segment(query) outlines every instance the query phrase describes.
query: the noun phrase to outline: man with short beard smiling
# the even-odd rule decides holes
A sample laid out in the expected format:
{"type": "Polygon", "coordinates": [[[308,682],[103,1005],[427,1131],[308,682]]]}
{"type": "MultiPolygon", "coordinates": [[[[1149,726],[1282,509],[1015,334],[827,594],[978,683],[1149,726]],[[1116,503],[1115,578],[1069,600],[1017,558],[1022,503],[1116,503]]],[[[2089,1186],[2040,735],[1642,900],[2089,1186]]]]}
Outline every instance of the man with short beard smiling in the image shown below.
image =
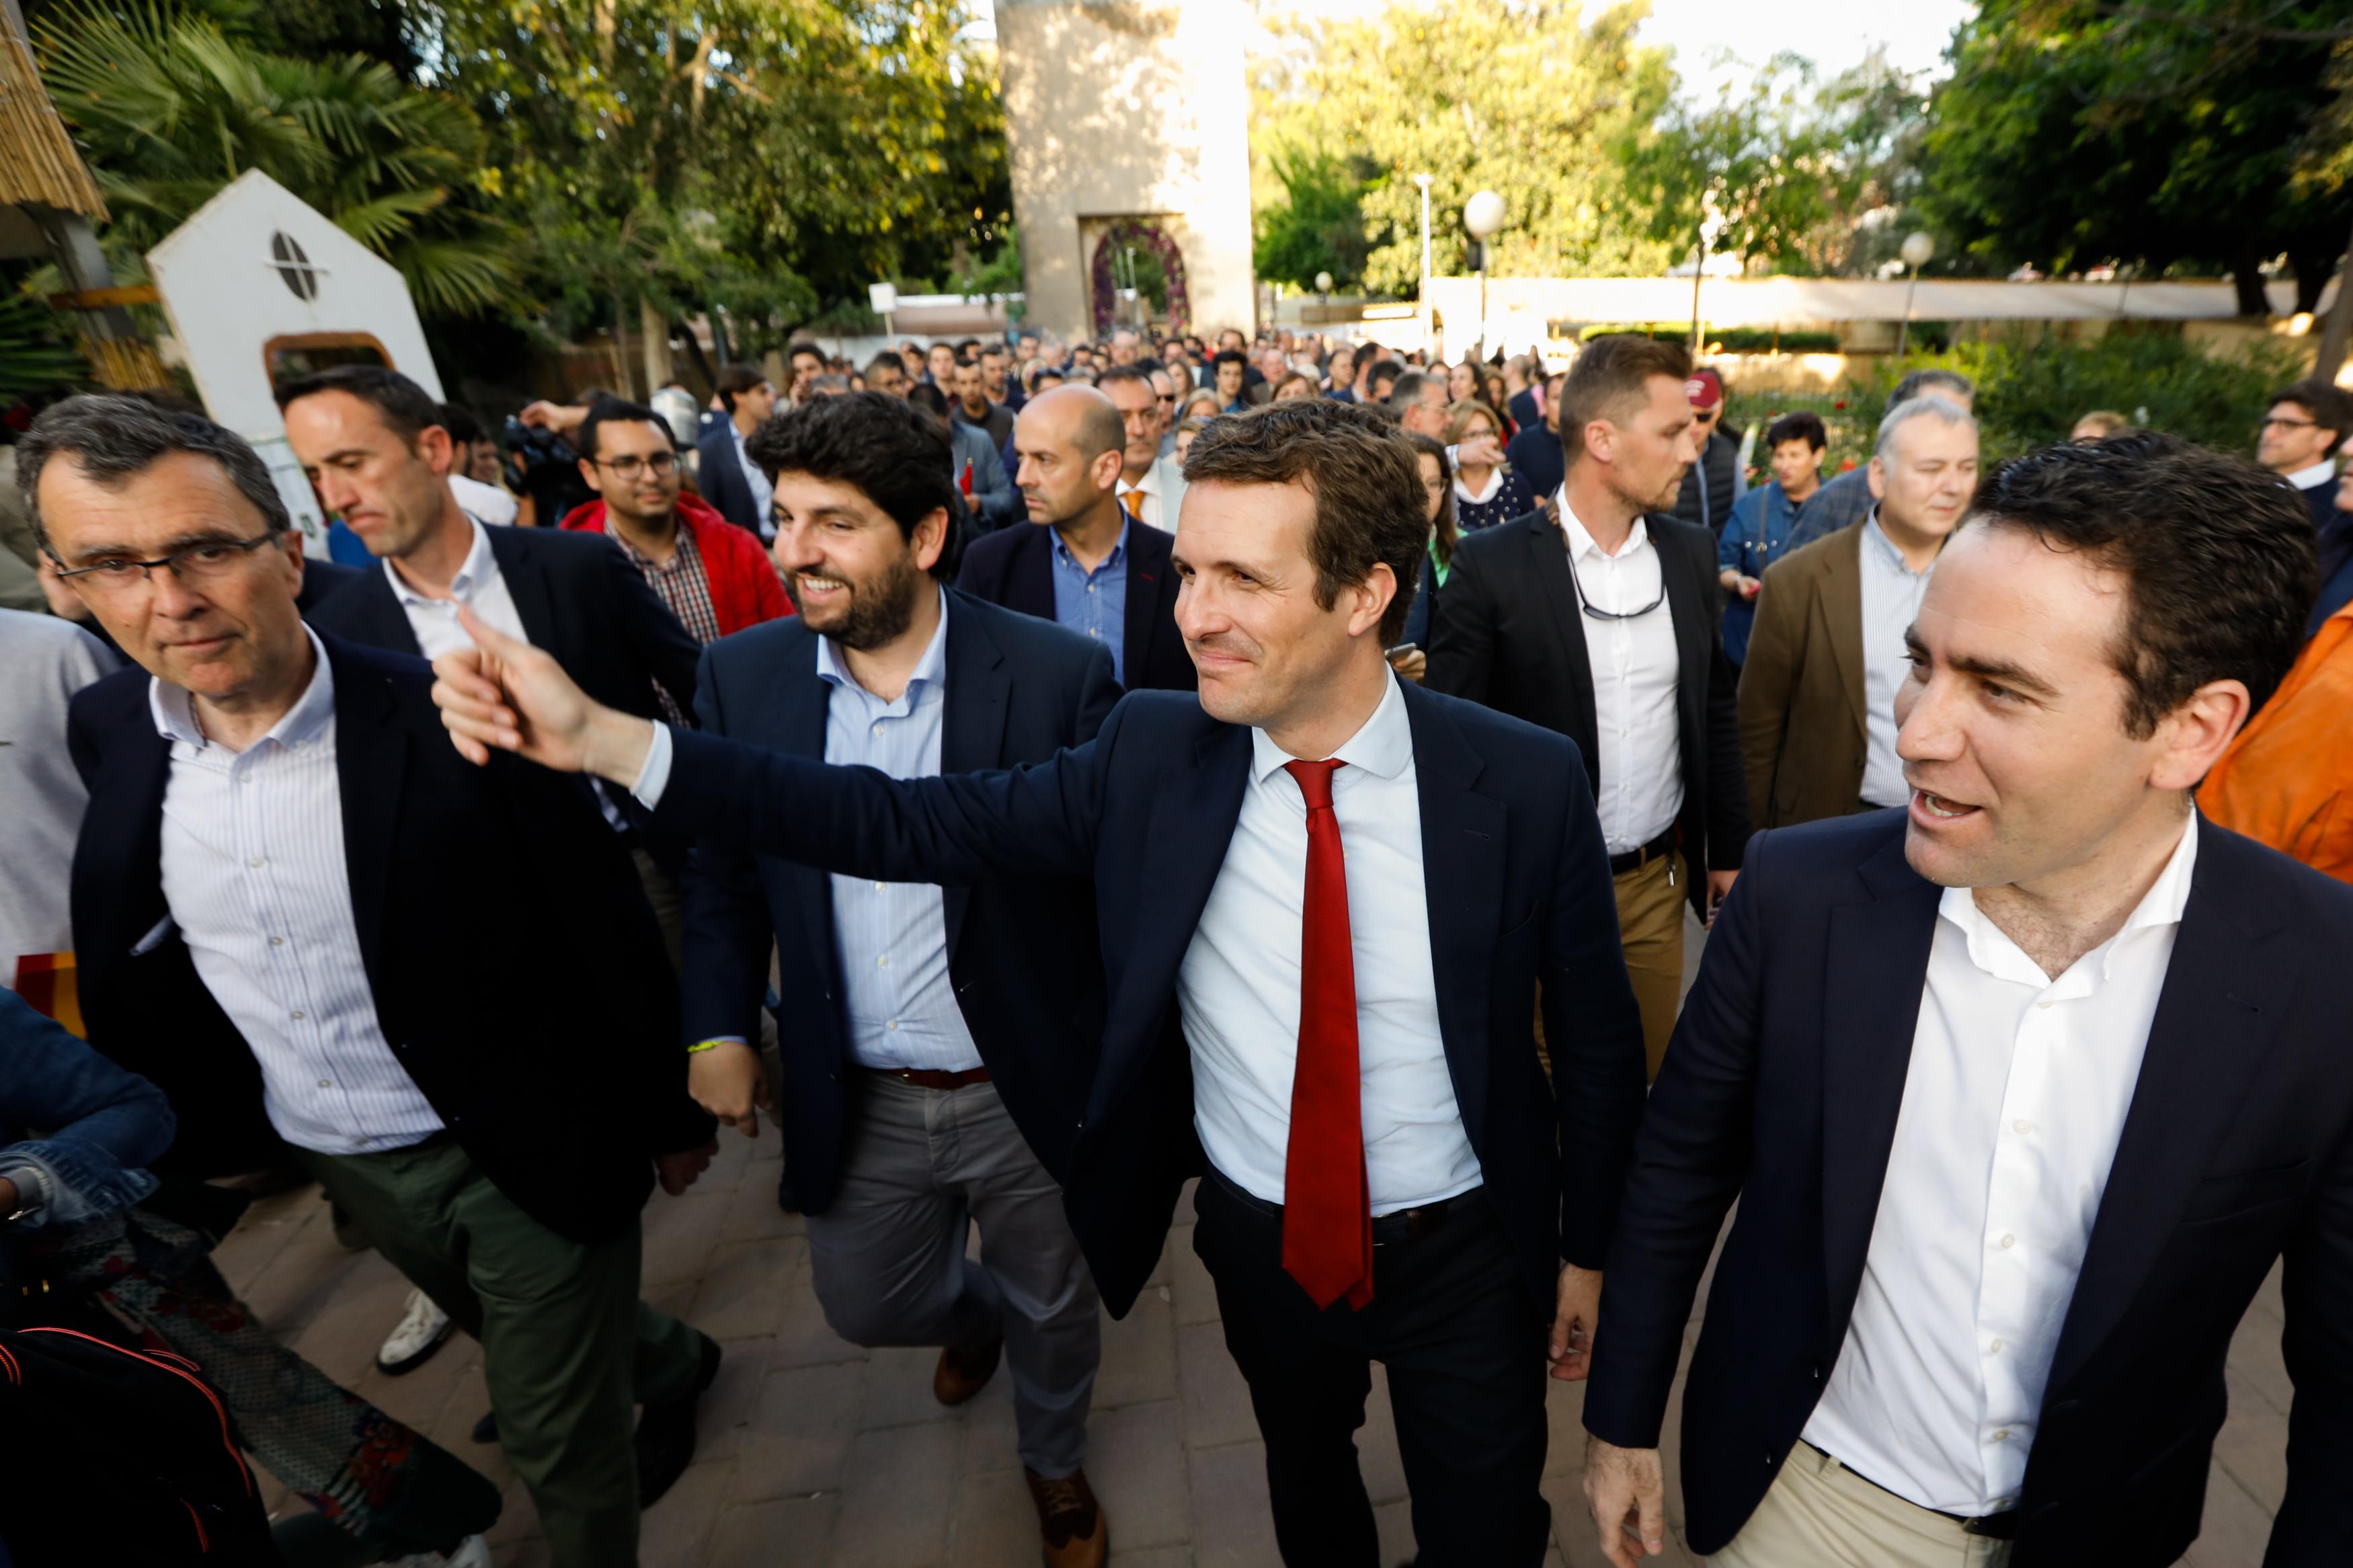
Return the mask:
{"type": "MultiPolygon", "coordinates": [[[[1063,1212],[1059,1180],[1085,1104],[1104,998],[1090,888],[1050,875],[970,889],[842,877],[702,841],[689,873],[684,1036],[695,1098],[750,1136],[771,1105],[782,1124],[787,1193],[806,1215],[816,1291],[834,1331],[858,1344],[944,1346],[932,1387],[943,1405],[963,1404],[1009,1361],[1018,1440],[1050,1568],[1100,1564],[1109,1530],[1084,1477],[1087,1411],[1099,1358],[1099,1297],[1063,1212]],[[754,1048],[772,944],[782,961],[781,1092],[773,1098],[754,1048]],[[966,1260],[964,1237],[978,1224],[984,1262],[966,1260]]],[[[948,589],[958,563],[946,426],[903,399],[871,391],[819,399],[769,422],[748,445],[775,484],[776,560],[802,614],[712,644],[701,667],[698,717],[722,734],[813,759],[865,765],[900,778],[1039,763],[1090,741],[1118,696],[1110,653],[1076,633],[948,589]]]]}

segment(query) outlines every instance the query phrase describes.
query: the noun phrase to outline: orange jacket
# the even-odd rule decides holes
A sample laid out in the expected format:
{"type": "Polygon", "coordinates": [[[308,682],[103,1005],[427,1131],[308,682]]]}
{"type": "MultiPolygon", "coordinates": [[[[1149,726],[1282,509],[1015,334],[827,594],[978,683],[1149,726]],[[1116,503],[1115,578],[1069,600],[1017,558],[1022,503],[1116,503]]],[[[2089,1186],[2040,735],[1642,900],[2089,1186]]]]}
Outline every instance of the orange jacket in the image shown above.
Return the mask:
{"type": "Polygon", "coordinates": [[[2325,620],[2278,689],[2235,739],[2198,791],[2198,805],[2209,818],[2343,880],[2353,882],[2353,604],[2325,620]]]}

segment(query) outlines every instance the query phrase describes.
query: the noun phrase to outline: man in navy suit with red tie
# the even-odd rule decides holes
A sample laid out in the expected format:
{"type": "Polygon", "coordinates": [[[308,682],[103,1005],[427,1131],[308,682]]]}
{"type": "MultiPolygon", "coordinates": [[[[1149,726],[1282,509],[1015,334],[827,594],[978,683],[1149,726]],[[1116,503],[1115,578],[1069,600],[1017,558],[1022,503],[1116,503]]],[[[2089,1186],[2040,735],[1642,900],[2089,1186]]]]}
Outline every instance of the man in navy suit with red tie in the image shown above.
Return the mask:
{"type": "Polygon", "coordinates": [[[1191,447],[1173,559],[1182,584],[1176,617],[1200,672],[1200,693],[1132,692],[1089,744],[1018,771],[898,780],[639,721],[586,701],[543,655],[498,636],[441,662],[437,695],[461,751],[481,761],[494,746],[621,783],[669,825],[847,875],[969,884],[1049,872],[1094,880],[1108,1002],[1096,1074],[1067,1160],[1066,1208],[1107,1303],[1124,1314],[1158,1259],[1182,1183],[1200,1174],[1196,1237],[1264,1435],[1275,1529],[1286,1562],[1374,1568],[1378,1544],[1354,1447],[1375,1359],[1385,1363],[1423,1564],[1538,1564],[1546,1549],[1545,1373],[1581,1377],[1621,1177],[1644,1096],[1641,1028],[1619,948],[1608,861],[1582,763],[1567,738],[1398,681],[1381,655],[1408,610],[1424,546],[1423,496],[1411,448],[1373,411],[1303,398],[1219,421],[1191,447]],[[1533,1037],[1539,983],[1552,1068],[1549,1084],[1533,1037]]]}

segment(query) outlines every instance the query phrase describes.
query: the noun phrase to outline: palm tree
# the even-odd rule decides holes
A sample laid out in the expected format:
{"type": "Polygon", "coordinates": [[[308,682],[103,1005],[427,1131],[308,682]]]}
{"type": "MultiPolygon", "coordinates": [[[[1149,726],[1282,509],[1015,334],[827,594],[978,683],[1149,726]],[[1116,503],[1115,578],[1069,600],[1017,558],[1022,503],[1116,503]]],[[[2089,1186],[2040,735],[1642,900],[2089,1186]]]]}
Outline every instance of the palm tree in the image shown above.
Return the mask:
{"type": "Polygon", "coordinates": [[[113,215],[104,238],[124,273],[144,275],[141,257],[230,180],[250,168],[261,169],[401,269],[421,312],[430,316],[469,316],[520,303],[511,226],[460,196],[467,185],[482,184],[483,136],[470,110],[451,98],[406,84],[388,66],[357,54],[313,59],[271,55],[160,0],[119,6],[77,0],[40,22],[38,44],[45,78],[58,112],[75,132],[113,215]]]}

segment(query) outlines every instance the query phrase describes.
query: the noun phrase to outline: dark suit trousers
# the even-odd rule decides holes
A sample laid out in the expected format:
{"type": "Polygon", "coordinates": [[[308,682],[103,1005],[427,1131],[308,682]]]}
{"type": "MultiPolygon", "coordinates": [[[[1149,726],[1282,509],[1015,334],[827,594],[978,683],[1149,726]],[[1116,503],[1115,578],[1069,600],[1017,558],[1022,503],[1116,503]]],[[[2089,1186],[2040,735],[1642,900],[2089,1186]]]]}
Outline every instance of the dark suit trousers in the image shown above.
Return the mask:
{"type": "Polygon", "coordinates": [[[1353,1435],[1364,1423],[1372,1360],[1385,1363],[1422,1568],[1537,1568],[1546,1551],[1550,1510],[1538,1489],[1546,1447],[1546,1315],[1535,1308],[1492,1207],[1477,1201],[1448,1212],[1446,1224],[1419,1239],[1386,1241],[1376,1232],[1374,1301],[1361,1313],[1340,1304],[1320,1312],[1281,1267],[1281,1212],[1211,1171],[1197,1188],[1195,1248],[1214,1280],[1229,1348],[1246,1379],[1266,1447],[1269,1489],[1279,1546],[1288,1568],[1377,1568],[1379,1559],[1373,1510],[1363,1483],[1353,1435]]]}

